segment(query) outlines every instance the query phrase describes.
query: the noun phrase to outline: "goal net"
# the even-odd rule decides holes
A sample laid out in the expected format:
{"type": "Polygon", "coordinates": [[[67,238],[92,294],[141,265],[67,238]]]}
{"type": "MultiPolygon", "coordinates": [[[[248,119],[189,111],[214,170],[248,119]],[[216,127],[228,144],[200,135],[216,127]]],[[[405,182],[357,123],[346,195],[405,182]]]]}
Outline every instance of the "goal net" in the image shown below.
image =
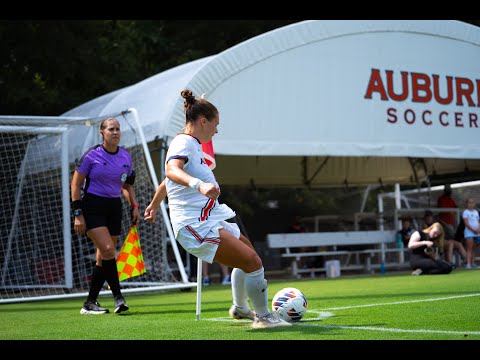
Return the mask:
{"type": "MultiPolygon", "coordinates": [[[[76,162],[87,149],[102,142],[99,133],[99,124],[105,117],[97,119],[44,117],[5,117],[0,117],[0,176],[2,183],[0,190],[0,302],[13,302],[68,297],[81,297],[87,295],[92,271],[95,264],[95,248],[92,241],[85,236],[77,236],[73,230],[73,217],[70,210],[70,183],[76,162]]],[[[197,284],[189,282],[184,268],[181,254],[173,238],[167,212],[163,202],[154,225],[142,222],[137,227],[146,270],[144,274],[122,281],[123,292],[134,292],[193,287],[197,284]]],[[[156,189],[158,182],[135,110],[131,109],[115,116],[120,122],[122,133],[121,144],[131,153],[136,176],[134,188],[141,214],[150,202],[156,189]]],[[[131,226],[130,207],[124,198],[122,230],[116,250],[122,246],[131,226]]],[[[111,293],[105,288],[102,293],[111,293]]]]}

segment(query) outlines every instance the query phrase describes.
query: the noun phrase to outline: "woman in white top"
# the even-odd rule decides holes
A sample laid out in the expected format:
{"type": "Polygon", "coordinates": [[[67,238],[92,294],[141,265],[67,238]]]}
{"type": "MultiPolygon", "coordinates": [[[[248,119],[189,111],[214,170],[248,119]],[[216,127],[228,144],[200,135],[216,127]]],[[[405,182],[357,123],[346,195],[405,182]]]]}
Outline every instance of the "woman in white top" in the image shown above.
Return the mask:
{"type": "Polygon", "coordinates": [[[466,202],[467,208],[462,215],[465,225],[464,235],[466,246],[466,251],[467,255],[466,258],[467,262],[466,264],[466,268],[469,269],[476,267],[474,263],[475,253],[475,241],[479,241],[478,240],[480,236],[479,217],[479,212],[475,209],[476,203],[473,198],[468,198],[466,202]]]}
{"type": "Polygon", "coordinates": [[[216,107],[205,99],[196,99],[190,90],[182,90],[181,95],[184,99],[184,109],[186,116],[186,125],[183,133],[177,135],[170,144],[165,163],[166,178],[158,188],[150,204],[145,211],[145,220],[153,222],[161,202],[166,194],[168,197],[171,221],[176,239],[186,251],[208,263],[216,262],[234,268],[231,275],[233,304],[229,311],[230,316],[235,319],[253,319],[253,328],[267,328],[292,325],[278,317],[276,313],[270,313],[268,306],[267,282],[264,278],[264,270],[262,262],[251,243],[240,231],[236,224],[226,221],[236,216],[234,211],[225,204],[219,204],[220,187],[204,158],[201,144],[209,142],[218,131],[219,113],[216,107]],[[254,312],[249,308],[248,297],[252,304],[254,312]]]}

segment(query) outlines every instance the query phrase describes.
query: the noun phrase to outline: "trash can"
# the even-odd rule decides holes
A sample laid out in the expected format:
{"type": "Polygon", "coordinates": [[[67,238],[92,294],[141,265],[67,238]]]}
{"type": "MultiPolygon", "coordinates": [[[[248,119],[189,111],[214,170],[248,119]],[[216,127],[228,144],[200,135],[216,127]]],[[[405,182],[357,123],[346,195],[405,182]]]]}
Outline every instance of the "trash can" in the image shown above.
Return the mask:
{"type": "Polygon", "coordinates": [[[341,273],[340,265],[340,261],[338,260],[330,260],[325,262],[326,273],[326,277],[329,278],[333,278],[340,277],[341,273]]]}

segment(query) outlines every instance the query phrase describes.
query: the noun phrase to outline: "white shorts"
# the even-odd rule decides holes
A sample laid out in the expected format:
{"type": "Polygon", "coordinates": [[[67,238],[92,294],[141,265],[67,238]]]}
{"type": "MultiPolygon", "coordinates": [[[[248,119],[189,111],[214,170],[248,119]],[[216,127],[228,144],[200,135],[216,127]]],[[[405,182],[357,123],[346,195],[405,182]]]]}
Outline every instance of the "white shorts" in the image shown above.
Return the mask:
{"type": "Polygon", "coordinates": [[[176,239],[187,252],[195,256],[208,263],[212,263],[220,241],[219,230],[223,228],[239,239],[240,237],[240,230],[237,224],[224,221],[217,222],[200,222],[190,225],[185,226],[179,230],[176,239]]]}

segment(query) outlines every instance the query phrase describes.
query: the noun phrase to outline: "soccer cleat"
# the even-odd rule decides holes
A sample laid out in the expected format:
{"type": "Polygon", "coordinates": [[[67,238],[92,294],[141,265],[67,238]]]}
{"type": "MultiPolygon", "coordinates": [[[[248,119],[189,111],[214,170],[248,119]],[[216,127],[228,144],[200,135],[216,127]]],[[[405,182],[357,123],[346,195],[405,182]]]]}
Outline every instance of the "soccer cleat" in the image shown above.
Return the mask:
{"type": "Polygon", "coordinates": [[[423,273],[422,269],[418,268],[416,269],[410,274],[413,275],[417,276],[422,274],[423,273]]]}
{"type": "Polygon", "coordinates": [[[249,311],[242,310],[237,307],[233,304],[229,310],[229,315],[234,319],[240,320],[241,319],[247,319],[254,320],[255,318],[255,313],[250,309],[247,310],[249,311]]]}
{"type": "Polygon", "coordinates": [[[283,320],[279,318],[277,313],[275,311],[274,313],[270,313],[264,316],[259,317],[257,314],[252,324],[253,329],[257,329],[272,328],[276,327],[291,326],[292,324],[283,320]]]}
{"type": "Polygon", "coordinates": [[[109,310],[105,308],[101,307],[101,305],[97,302],[99,301],[86,301],[80,311],[80,314],[90,314],[97,315],[102,314],[109,313],[109,310]]]}
{"type": "Polygon", "coordinates": [[[231,277],[229,276],[225,276],[222,281],[222,285],[230,285],[231,283],[231,277]]]}
{"type": "Polygon", "coordinates": [[[114,313],[120,313],[129,310],[129,308],[125,301],[125,299],[121,296],[119,296],[115,298],[114,303],[115,308],[114,313]]]}

